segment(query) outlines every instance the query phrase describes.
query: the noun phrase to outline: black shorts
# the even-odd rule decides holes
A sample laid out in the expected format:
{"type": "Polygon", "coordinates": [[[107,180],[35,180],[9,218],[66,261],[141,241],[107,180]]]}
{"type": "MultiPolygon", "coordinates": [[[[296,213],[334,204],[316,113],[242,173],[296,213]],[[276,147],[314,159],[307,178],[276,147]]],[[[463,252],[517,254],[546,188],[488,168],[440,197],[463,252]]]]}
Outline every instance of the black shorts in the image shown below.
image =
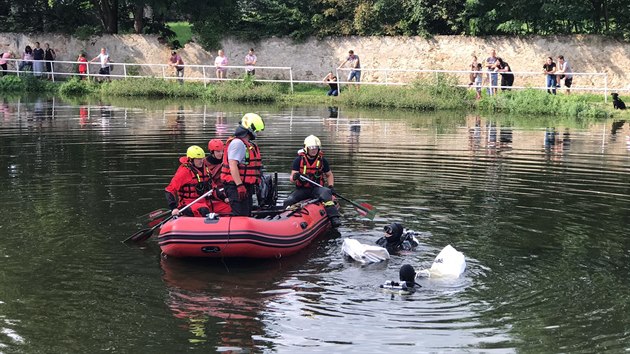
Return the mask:
{"type": "Polygon", "coordinates": [[[571,87],[573,78],[572,77],[570,78],[565,78],[564,83],[564,85],[568,88],[570,88],[571,87]]]}
{"type": "Polygon", "coordinates": [[[99,74],[102,75],[108,75],[110,74],[110,70],[109,66],[107,67],[103,67],[99,69],[99,74]]]}

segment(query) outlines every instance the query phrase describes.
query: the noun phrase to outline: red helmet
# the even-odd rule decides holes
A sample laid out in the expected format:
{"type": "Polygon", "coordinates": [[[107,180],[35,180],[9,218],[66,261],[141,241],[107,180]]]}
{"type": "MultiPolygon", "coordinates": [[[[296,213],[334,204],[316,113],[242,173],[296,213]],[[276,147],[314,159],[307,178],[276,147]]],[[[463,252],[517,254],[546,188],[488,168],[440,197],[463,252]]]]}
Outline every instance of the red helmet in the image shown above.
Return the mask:
{"type": "Polygon", "coordinates": [[[208,150],[211,151],[222,151],[224,148],[224,144],[222,140],[218,139],[213,139],[209,141],[208,146],[208,150]]]}

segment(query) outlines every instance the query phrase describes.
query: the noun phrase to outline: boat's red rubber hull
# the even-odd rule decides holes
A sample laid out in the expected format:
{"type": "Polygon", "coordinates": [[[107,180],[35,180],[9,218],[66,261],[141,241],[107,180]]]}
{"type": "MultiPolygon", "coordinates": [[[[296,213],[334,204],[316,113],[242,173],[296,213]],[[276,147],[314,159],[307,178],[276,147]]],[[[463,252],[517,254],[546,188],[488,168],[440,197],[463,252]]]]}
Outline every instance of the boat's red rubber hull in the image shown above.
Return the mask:
{"type": "Polygon", "coordinates": [[[289,256],[299,251],[308,245],[316,238],[330,229],[330,222],[321,204],[309,204],[304,207],[304,211],[288,216],[289,211],[272,219],[257,219],[249,217],[221,217],[217,220],[208,220],[204,218],[182,217],[172,220],[163,225],[158,236],[158,242],[163,253],[168,256],[179,257],[208,257],[212,258],[233,257],[258,258],[277,258],[289,256]]]}

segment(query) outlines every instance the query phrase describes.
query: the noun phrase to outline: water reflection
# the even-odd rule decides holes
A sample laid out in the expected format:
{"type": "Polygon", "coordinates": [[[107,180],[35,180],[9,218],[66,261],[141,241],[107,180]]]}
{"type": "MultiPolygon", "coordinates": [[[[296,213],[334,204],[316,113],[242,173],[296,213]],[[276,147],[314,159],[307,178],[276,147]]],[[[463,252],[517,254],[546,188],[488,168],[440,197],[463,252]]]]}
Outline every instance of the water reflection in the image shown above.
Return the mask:
{"type": "Polygon", "coordinates": [[[7,352],[63,351],[63,346],[78,345],[81,352],[94,352],[125,343],[139,352],[151,346],[166,352],[211,352],[215,350],[357,352],[414,351],[530,351],[534,352],[624,350],[629,340],[625,325],[630,319],[625,307],[630,289],[624,280],[630,270],[630,245],[626,233],[630,204],[630,172],[627,140],[628,125],[619,121],[551,120],[544,118],[353,110],[334,107],[217,106],[164,101],[114,103],[110,100],[67,102],[58,98],[24,98],[0,101],[0,189],[7,197],[0,205],[0,213],[7,216],[0,223],[0,276],[6,286],[0,286],[0,346],[11,345],[7,352]],[[335,188],[345,196],[377,206],[378,214],[374,221],[362,219],[351,207],[343,205],[344,224],[339,235],[321,239],[308,251],[286,260],[252,264],[213,265],[163,262],[154,242],[145,246],[154,253],[122,247],[119,241],[135,231],[135,216],[164,206],[163,191],[177,165],[177,157],[191,144],[205,145],[213,136],[228,137],[244,111],[258,111],[268,120],[259,141],[268,171],[286,172],[305,136],[314,134],[321,138],[335,173],[335,188]],[[470,270],[455,284],[429,283],[412,297],[385,295],[378,287],[385,280],[395,279],[403,262],[426,268],[446,243],[465,253],[470,270]],[[431,232],[417,252],[396,256],[379,265],[360,266],[340,258],[341,239],[351,236],[372,245],[384,224],[396,220],[411,229],[431,232]],[[76,324],[99,329],[72,342],[59,341],[59,329],[75,334],[76,324]],[[16,351],[6,328],[24,340],[16,351]]]}
{"type": "Polygon", "coordinates": [[[265,271],[255,271],[256,277],[242,277],[238,275],[243,269],[230,269],[224,264],[213,262],[203,262],[185,261],[161,257],[160,264],[163,271],[163,280],[168,290],[166,301],[168,307],[176,318],[182,319],[184,328],[190,332],[189,343],[207,344],[221,351],[232,349],[239,350],[257,347],[254,338],[264,334],[259,316],[267,301],[258,294],[265,289],[267,280],[273,277],[274,271],[269,269],[265,271]]]}
{"type": "Polygon", "coordinates": [[[185,123],[186,117],[184,107],[180,104],[175,111],[175,109],[164,109],[165,123],[167,128],[170,133],[171,134],[176,136],[185,133],[185,123]]]}

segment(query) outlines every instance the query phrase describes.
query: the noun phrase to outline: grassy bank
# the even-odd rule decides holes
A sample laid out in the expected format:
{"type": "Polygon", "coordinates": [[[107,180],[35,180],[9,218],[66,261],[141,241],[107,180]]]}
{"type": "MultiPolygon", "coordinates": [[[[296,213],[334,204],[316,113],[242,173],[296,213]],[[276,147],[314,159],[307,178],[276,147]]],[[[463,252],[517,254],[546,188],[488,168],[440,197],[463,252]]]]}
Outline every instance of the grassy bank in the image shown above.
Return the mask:
{"type": "Polygon", "coordinates": [[[495,96],[485,96],[480,100],[475,100],[474,91],[455,86],[453,79],[447,76],[440,77],[435,81],[429,82],[419,81],[407,86],[377,86],[365,85],[358,89],[346,86],[339,97],[327,97],[325,86],[296,84],[292,94],[288,84],[278,84],[258,83],[247,78],[243,81],[232,81],[204,86],[200,83],[187,82],[180,85],[177,81],[153,78],[120,80],[100,83],[92,80],[80,80],[74,79],[61,83],[53,83],[27,76],[20,77],[6,76],[0,79],[0,92],[12,93],[25,92],[45,92],[70,97],[90,95],[97,96],[105,96],[132,97],[154,99],[190,99],[211,102],[263,103],[284,104],[322,104],[354,107],[406,109],[428,111],[451,111],[455,110],[522,115],[537,115],[604,118],[614,116],[630,117],[630,113],[614,112],[610,102],[605,106],[601,95],[585,94],[559,95],[550,95],[543,91],[530,89],[502,92],[495,96]]]}

